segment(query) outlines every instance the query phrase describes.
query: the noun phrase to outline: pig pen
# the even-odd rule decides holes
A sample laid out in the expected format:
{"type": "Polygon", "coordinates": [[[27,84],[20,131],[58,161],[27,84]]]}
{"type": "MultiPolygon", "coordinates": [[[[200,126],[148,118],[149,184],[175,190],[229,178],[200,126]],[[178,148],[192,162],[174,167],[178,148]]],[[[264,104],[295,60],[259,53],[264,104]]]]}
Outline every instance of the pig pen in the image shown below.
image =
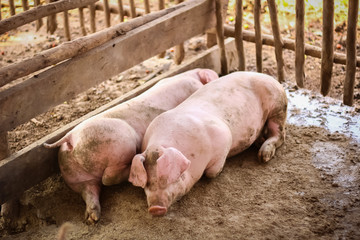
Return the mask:
{"type": "MultiPolygon", "coordinates": [[[[325,98],[314,92],[296,89],[294,77],[295,66],[290,61],[285,67],[287,78],[285,84],[289,101],[287,132],[286,142],[277,152],[276,156],[267,164],[258,163],[256,159],[256,149],[252,147],[240,155],[228,160],[221,175],[214,179],[202,178],[188,194],[172,206],[168,214],[162,218],[151,217],[147,212],[147,206],[143,190],[132,186],[128,183],[103,188],[101,199],[102,215],[100,222],[93,226],[87,226],[83,221],[85,205],[81,197],[66,186],[60,175],[56,174],[27,191],[21,197],[20,220],[21,224],[17,230],[8,232],[1,219],[0,236],[4,239],[55,239],[63,222],[69,222],[70,226],[67,232],[67,239],[267,239],[358,239],[360,223],[360,189],[359,168],[360,120],[358,103],[353,107],[344,107],[340,100],[325,98]]],[[[151,72],[166,72],[159,78],[181,70],[184,66],[176,67],[171,64],[169,72],[163,69],[173,60],[153,58],[81,94],[75,99],[69,101],[17,128],[8,134],[12,151],[18,150],[36,141],[67,123],[82,116],[86,113],[143,84],[151,72]]],[[[212,66],[206,65],[219,58],[219,53],[213,54],[216,48],[205,50],[204,38],[200,36],[187,42],[187,48],[197,56],[188,58],[184,65],[189,67],[200,65],[220,69],[219,64],[212,66]]],[[[272,48],[264,47],[264,72],[276,76],[276,62],[272,48]]],[[[315,86],[318,77],[319,61],[309,58],[306,63],[306,80],[315,86]]],[[[245,48],[247,59],[247,70],[255,72],[255,44],[245,43],[245,48]]],[[[234,39],[228,39],[225,44],[232,67],[236,66],[234,39]]],[[[344,74],[344,69],[336,64],[334,72],[335,77],[344,74]]],[[[285,59],[294,59],[293,52],[284,51],[285,59]]],[[[357,72],[357,84],[360,74],[357,72]]]]}

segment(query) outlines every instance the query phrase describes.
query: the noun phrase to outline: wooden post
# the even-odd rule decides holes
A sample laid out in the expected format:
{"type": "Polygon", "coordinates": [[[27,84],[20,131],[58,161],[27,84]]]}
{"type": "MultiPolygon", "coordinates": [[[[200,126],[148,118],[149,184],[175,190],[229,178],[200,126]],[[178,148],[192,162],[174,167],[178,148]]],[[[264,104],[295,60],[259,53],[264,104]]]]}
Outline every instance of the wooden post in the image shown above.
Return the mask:
{"type": "Polygon", "coordinates": [[[66,39],[69,41],[71,40],[70,28],[69,24],[68,11],[65,11],[63,12],[64,16],[64,30],[66,39]]]}
{"type": "Polygon", "coordinates": [[[283,43],[280,32],[277,15],[277,9],[276,5],[275,0],[267,0],[268,2],[271,21],[273,36],[274,34],[275,46],[275,52],[277,63],[277,69],[278,81],[280,82],[284,82],[285,78],[284,69],[284,64],[282,48],[283,47],[283,43]]]}
{"type": "Polygon", "coordinates": [[[2,19],[1,14],[1,0],[0,1],[0,21],[2,19]]]}
{"type": "Polygon", "coordinates": [[[304,19],[305,13],[304,0],[296,0],[296,27],[295,48],[295,75],[297,86],[303,88],[304,86],[304,74],[305,70],[304,66],[305,60],[305,48],[304,27],[304,19]]]}
{"type": "Polygon", "coordinates": [[[217,23],[216,24],[216,28],[218,44],[220,49],[220,54],[221,70],[221,74],[224,75],[228,74],[228,69],[226,56],[224,40],[224,32],[223,19],[223,15],[222,11],[223,9],[223,5],[221,0],[215,0],[216,16],[217,23]]]}
{"type": "Polygon", "coordinates": [[[355,82],[356,66],[356,31],[358,15],[359,4],[359,0],[349,0],[348,13],[348,17],[346,47],[346,73],[344,87],[344,96],[343,100],[344,104],[351,106],[353,104],[354,86],[355,82]]]}
{"type": "Polygon", "coordinates": [[[130,11],[131,9],[130,13],[130,17],[132,18],[135,18],[136,16],[136,9],[134,0],[129,0],[130,4],[130,11]]]}
{"type": "MultiPolygon", "coordinates": [[[[6,227],[10,229],[15,229],[16,227],[16,221],[19,216],[19,201],[16,199],[12,199],[1,205],[1,213],[0,215],[3,217],[6,227]]],[[[0,132],[0,161],[10,156],[10,153],[8,143],[8,136],[7,132],[0,132]]]]}
{"type": "Polygon", "coordinates": [[[95,4],[91,4],[89,5],[90,15],[90,24],[92,33],[95,33],[96,31],[96,27],[95,16],[96,18],[95,4]]]}
{"type": "MultiPolygon", "coordinates": [[[[36,23],[36,31],[37,31],[42,27],[43,23],[42,18],[41,18],[37,20],[36,23]]],[[[41,5],[40,0],[34,0],[34,6],[37,7],[41,5]]]]}
{"type": "MultiPolygon", "coordinates": [[[[163,0],[159,0],[158,3],[158,10],[161,10],[165,8],[165,1],[163,0]]],[[[166,54],[166,51],[163,52],[158,55],[159,58],[164,58],[166,54]]]]}
{"type": "Polygon", "coordinates": [[[255,0],[254,13],[254,20],[255,36],[256,56],[256,66],[257,72],[262,72],[262,43],[261,24],[260,18],[261,14],[261,0],[255,0]]]}
{"type": "Polygon", "coordinates": [[[150,5],[149,0],[144,0],[144,6],[146,15],[148,13],[150,13],[150,5]]]}
{"type": "Polygon", "coordinates": [[[236,3],[236,9],[235,28],[235,40],[237,51],[239,63],[238,68],[238,70],[243,71],[245,70],[245,64],[246,66],[245,60],[245,56],[243,43],[242,34],[242,24],[243,12],[242,5],[243,7],[242,1],[244,0],[237,0],[236,3]]]}
{"type": "MultiPolygon", "coordinates": [[[[181,64],[181,63],[183,60],[185,56],[184,43],[180,44],[176,46],[175,47],[175,53],[174,60],[177,65],[181,64]]],[[[184,1],[182,0],[176,0],[175,3],[178,4],[184,1]]]]}
{"type": "Polygon", "coordinates": [[[333,48],[334,34],[333,35],[334,29],[334,0],[327,0],[323,2],[323,28],[322,45],[321,68],[321,92],[325,97],[329,93],[331,84],[331,80],[333,64],[333,58],[334,52],[333,48]]]}
{"type": "Polygon", "coordinates": [[[30,8],[29,7],[27,0],[21,0],[22,4],[23,10],[26,11],[30,8]]]}
{"type": "MultiPolygon", "coordinates": [[[[47,32],[51,32],[49,33],[52,34],[56,31],[57,27],[57,25],[56,14],[54,14],[47,17],[47,32]]],[[[56,1],[58,0],[47,0],[48,3],[51,3],[56,1]]]]}
{"type": "Polygon", "coordinates": [[[83,11],[84,7],[80,7],[82,8],[78,8],[79,12],[80,27],[82,31],[82,35],[85,36],[87,35],[86,28],[85,29],[84,13],[83,11]]]}
{"type": "Polygon", "coordinates": [[[12,16],[16,14],[14,0],[9,0],[10,13],[12,16]]]}
{"type": "Polygon", "coordinates": [[[124,20],[124,11],[123,4],[122,0],[118,0],[119,17],[121,22],[125,21],[124,20]]]}
{"type": "Polygon", "coordinates": [[[108,0],[103,0],[105,13],[105,19],[106,27],[110,27],[111,25],[110,11],[109,4],[108,0]]]}

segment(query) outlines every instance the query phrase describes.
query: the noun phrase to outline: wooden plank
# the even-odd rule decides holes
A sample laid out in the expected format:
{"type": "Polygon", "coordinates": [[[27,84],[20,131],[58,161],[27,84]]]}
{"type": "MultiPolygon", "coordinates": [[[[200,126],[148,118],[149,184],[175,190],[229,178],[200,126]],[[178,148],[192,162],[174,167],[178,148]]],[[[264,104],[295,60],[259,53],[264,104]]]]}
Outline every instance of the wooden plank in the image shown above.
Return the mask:
{"type": "Polygon", "coordinates": [[[244,71],[246,67],[244,47],[243,45],[242,28],[242,24],[243,12],[242,8],[243,8],[242,0],[237,0],[236,3],[236,8],[235,27],[235,39],[236,43],[239,62],[238,70],[243,71],[244,71]]]}
{"type": "Polygon", "coordinates": [[[174,11],[179,7],[175,7],[152,13],[141,18],[133,19],[125,23],[122,23],[85,37],[78,38],[71,42],[66,42],[53,48],[45,50],[35,55],[34,57],[26,59],[18,63],[11,64],[0,69],[0,87],[20,77],[26,76],[29,74],[55,64],[83,53],[104,43],[122,34],[124,34],[128,31],[167,14],[172,11],[174,11]]]}
{"type": "Polygon", "coordinates": [[[329,93],[331,84],[332,71],[333,67],[333,59],[334,51],[333,47],[334,35],[334,0],[323,1],[323,25],[322,46],[321,67],[320,82],[321,87],[320,91],[325,97],[329,93]]]}
{"type": "MultiPolygon", "coordinates": [[[[165,73],[147,82],[139,87],[82,117],[39,140],[29,146],[10,156],[0,163],[0,204],[1,204],[12,198],[21,196],[22,192],[39,183],[58,171],[57,155],[58,149],[49,149],[42,146],[44,142],[54,142],[62,137],[75,126],[83,121],[123,102],[137,96],[151,87],[163,78],[169,77],[194,68],[210,68],[219,73],[221,69],[220,63],[218,60],[220,57],[220,52],[218,46],[214,47],[186,61],[172,70],[165,73]]],[[[233,39],[227,39],[225,42],[228,60],[229,60],[229,69],[234,70],[238,66],[236,55],[236,47],[233,39]]]]}
{"type": "Polygon", "coordinates": [[[304,87],[305,62],[305,46],[304,27],[305,7],[304,0],[296,0],[296,23],[295,52],[295,74],[296,82],[298,87],[304,87]]]}
{"type": "Polygon", "coordinates": [[[46,111],[50,108],[59,104],[73,97],[91,87],[96,85],[125,70],[159,53],[192,37],[205,32],[209,28],[215,26],[215,17],[212,0],[194,0],[173,6],[178,9],[169,14],[135,29],[104,44],[72,59],[64,62],[0,93],[0,126],[3,131],[11,129],[29,120],[37,115],[46,111]]]}
{"type": "MultiPolygon", "coordinates": [[[[175,47],[174,60],[175,64],[179,65],[184,60],[185,56],[185,54],[184,43],[182,43],[176,46],[175,47]]],[[[184,1],[182,0],[176,0],[175,3],[178,4],[184,1]]]]}
{"type": "MultiPolygon", "coordinates": [[[[305,55],[311,56],[317,58],[321,58],[321,53],[322,49],[319,47],[307,44],[305,44],[305,55]]],[[[334,55],[333,62],[337,64],[341,64],[345,65],[346,63],[346,55],[344,54],[335,52],[334,55]]],[[[295,51],[295,40],[284,38],[282,48],[290,50],[295,51]]],[[[266,34],[262,34],[262,42],[264,45],[273,46],[275,45],[274,37],[270,35],[266,34]]],[[[255,43],[255,34],[252,32],[247,30],[243,30],[243,40],[255,43]]],[[[230,26],[224,26],[224,33],[226,37],[234,37],[235,35],[234,27],[230,26]]],[[[356,66],[360,68],[360,57],[356,57],[356,66]]]]}
{"type": "Polygon", "coordinates": [[[67,10],[73,9],[84,6],[84,5],[98,1],[99,0],[80,0],[76,1],[70,0],[61,0],[63,1],[53,2],[45,5],[41,5],[24,12],[15,15],[7,19],[3,19],[0,23],[0,35],[8,31],[41,18],[55,14],[67,10]]]}
{"type": "Polygon", "coordinates": [[[261,0],[255,0],[254,13],[254,22],[255,34],[255,38],[256,58],[256,66],[257,72],[261,72],[260,73],[263,71],[262,62],[262,43],[261,24],[260,18],[261,16],[261,0]]]}
{"type": "Polygon", "coordinates": [[[346,68],[346,73],[344,85],[344,95],[343,100],[344,104],[351,106],[353,105],[354,93],[355,78],[356,70],[356,38],[357,24],[359,4],[359,0],[349,0],[348,15],[347,33],[346,46],[347,51],[346,68]]]}
{"type": "Polygon", "coordinates": [[[285,80],[284,65],[283,54],[282,49],[283,43],[278,22],[277,13],[277,9],[276,5],[275,0],[267,0],[269,8],[269,10],[271,21],[272,31],[274,36],[275,46],[275,53],[277,64],[277,77],[279,82],[284,82],[285,80]]]}

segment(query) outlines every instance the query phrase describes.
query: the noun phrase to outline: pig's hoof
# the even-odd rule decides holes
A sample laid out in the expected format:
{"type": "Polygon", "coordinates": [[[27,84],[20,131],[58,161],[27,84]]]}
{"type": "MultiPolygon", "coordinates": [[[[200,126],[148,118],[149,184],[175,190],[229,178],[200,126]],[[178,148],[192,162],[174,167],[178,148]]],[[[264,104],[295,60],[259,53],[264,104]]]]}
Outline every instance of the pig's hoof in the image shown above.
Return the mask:
{"type": "Polygon", "coordinates": [[[167,210],[167,208],[166,207],[158,206],[151,206],[148,210],[151,215],[156,216],[162,216],[166,214],[167,210]]]}
{"type": "Polygon", "coordinates": [[[276,149],[275,146],[271,145],[263,145],[260,149],[258,155],[259,160],[260,160],[264,162],[268,162],[275,154],[276,149]]]}
{"type": "Polygon", "coordinates": [[[85,223],[89,225],[94,224],[99,221],[100,217],[101,209],[100,211],[100,206],[92,205],[93,206],[88,206],[85,212],[85,223]]]}

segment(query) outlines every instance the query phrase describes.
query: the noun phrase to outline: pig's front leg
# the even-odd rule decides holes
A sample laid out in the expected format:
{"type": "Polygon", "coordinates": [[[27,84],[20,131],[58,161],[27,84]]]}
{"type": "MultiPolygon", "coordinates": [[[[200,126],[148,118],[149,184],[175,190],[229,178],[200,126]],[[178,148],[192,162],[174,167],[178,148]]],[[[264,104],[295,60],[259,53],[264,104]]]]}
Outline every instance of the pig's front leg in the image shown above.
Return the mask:
{"type": "MultiPolygon", "coordinates": [[[[285,121],[281,120],[273,119],[268,119],[268,120],[265,127],[267,132],[265,141],[260,148],[259,152],[258,153],[258,157],[261,161],[266,162],[267,162],[275,155],[276,149],[282,145],[284,141],[285,137],[285,121]]],[[[286,115],[285,113],[285,117],[286,119],[286,115]]]]}

